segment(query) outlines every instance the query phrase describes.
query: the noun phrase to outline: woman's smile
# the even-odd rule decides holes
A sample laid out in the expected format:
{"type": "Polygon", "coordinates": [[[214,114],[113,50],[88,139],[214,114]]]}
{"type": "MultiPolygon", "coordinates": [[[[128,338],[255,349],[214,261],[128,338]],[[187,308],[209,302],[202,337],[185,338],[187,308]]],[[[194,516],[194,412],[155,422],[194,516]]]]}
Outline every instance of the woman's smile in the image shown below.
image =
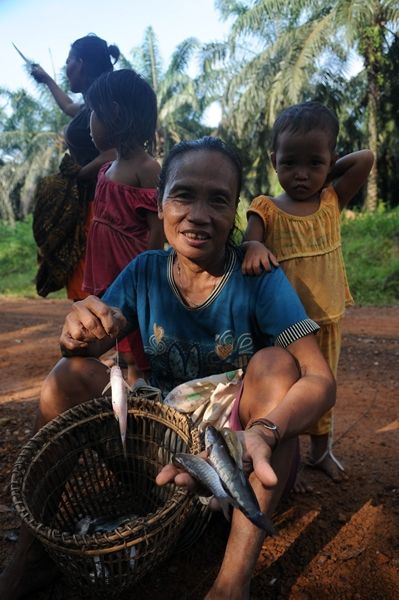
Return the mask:
{"type": "Polygon", "coordinates": [[[177,253],[197,263],[215,261],[215,256],[223,259],[226,243],[234,223],[238,192],[237,175],[229,159],[221,153],[209,150],[196,151],[194,161],[191,151],[175,159],[172,172],[164,191],[159,216],[163,219],[165,234],[170,245],[174,247],[177,253]]]}

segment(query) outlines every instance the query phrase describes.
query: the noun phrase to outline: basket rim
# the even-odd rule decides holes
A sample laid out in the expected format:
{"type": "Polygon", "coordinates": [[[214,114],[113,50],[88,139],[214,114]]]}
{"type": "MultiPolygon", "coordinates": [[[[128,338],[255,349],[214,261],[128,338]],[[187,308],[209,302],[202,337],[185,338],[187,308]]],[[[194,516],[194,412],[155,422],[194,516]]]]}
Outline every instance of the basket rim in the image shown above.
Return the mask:
{"type": "MultiPolygon", "coordinates": [[[[45,425],[23,446],[13,468],[11,480],[11,496],[16,512],[21,519],[43,543],[54,548],[62,547],[63,551],[93,554],[90,546],[95,547],[98,554],[100,547],[108,546],[106,551],[114,551],[115,548],[109,549],[109,543],[118,542],[118,548],[129,547],[156,534],[160,527],[159,521],[167,516],[170,520],[176,509],[183,510],[192,500],[192,494],[185,488],[177,488],[164,505],[145,517],[138,517],[109,532],[90,534],[81,534],[65,532],[42,524],[34,516],[26,504],[23,485],[24,479],[30,468],[51,443],[59,437],[67,430],[85,421],[107,418],[113,415],[111,396],[102,396],[72,407],[45,425]],[[135,537],[129,543],[128,537],[135,537]]],[[[171,416],[185,424],[189,435],[179,432],[186,438],[199,444],[200,436],[198,429],[193,426],[188,416],[161,402],[129,394],[128,399],[128,413],[140,416],[144,416],[164,424],[172,429],[171,416]]]]}

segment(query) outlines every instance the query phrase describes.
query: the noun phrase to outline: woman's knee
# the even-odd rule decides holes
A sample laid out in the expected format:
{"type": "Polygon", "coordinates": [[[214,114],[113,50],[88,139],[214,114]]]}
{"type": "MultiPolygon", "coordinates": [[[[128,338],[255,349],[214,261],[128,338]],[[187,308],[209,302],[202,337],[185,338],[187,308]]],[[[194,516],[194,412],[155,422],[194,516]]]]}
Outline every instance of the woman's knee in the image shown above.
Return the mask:
{"type": "Polygon", "coordinates": [[[40,398],[40,410],[43,422],[50,420],[65,410],[100,394],[107,380],[106,367],[96,360],[77,357],[71,358],[63,358],[59,361],[48,375],[43,383],[40,398]]]}
{"type": "Polygon", "coordinates": [[[286,349],[276,347],[265,348],[257,352],[251,359],[248,366],[245,377],[246,382],[250,379],[257,382],[267,379],[283,380],[288,385],[292,385],[300,376],[299,368],[293,356],[286,349]]]}

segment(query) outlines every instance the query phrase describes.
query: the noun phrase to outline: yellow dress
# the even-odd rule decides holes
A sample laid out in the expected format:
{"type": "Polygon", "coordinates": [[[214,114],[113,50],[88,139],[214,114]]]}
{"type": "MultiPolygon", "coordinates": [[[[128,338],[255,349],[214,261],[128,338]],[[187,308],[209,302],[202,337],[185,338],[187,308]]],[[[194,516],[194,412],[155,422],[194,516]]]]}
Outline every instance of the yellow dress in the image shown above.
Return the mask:
{"type": "MultiPolygon", "coordinates": [[[[290,214],[277,207],[271,198],[263,195],[256,197],[249,206],[248,215],[255,214],[264,222],[265,234],[264,244],[275,256],[300,298],[309,317],[317,322],[321,327],[318,336],[319,346],[332,371],[336,377],[341,344],[341,319],[347,306],[353,303],[348,283],[342,254],[340,224],[340,213],[338,197],[333,187],[329,186],[321,191],[319,208],[312,215],[298,216],[290,214]]],[[[330,411],[308,432],[315,435],[325,434],[332,429],[332,419],[330,411]]]]}

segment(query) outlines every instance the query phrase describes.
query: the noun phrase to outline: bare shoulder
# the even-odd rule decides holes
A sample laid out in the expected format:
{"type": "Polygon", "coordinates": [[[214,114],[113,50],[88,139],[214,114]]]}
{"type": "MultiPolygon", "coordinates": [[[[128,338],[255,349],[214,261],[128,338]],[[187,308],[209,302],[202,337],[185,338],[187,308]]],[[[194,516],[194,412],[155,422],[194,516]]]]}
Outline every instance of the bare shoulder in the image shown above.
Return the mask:
{"type": "Polygon", "coordinates": [[[157,160],[150,156],[151,155],[146,155],[141,163],[140,168],[138,172],[138,177],[141,187],[146,188],[157,188],[159,181],[159,176],[161,168],[157,160]]]}

